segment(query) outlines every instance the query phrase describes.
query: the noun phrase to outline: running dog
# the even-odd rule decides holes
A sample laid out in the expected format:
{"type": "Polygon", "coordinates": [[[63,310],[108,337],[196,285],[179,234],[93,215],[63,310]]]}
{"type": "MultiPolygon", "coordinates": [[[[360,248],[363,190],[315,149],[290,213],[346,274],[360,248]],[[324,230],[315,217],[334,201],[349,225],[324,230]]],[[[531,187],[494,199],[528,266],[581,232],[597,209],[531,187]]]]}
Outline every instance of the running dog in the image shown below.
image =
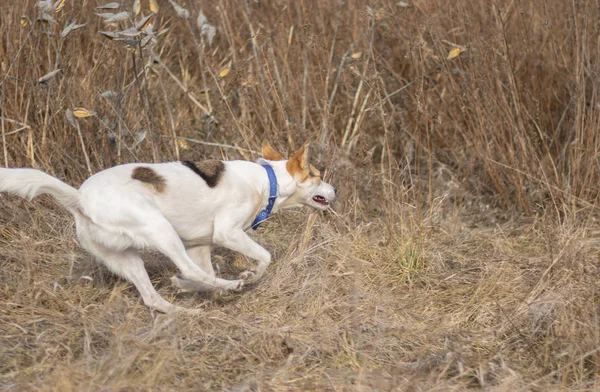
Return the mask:
{"type": "Polygon", "coordinates": [[[133,283],[141,295],[145,305],[164,313],[181,309],[162,298],[152,285],[138,250],[146,248],[158,250],[174,262],[181,273],[171,278],[172,284],[185,291],[237,290],[260,279],[271,262],[271,254],[248,236],[246,230],[255,228],[272,213],[282,209],[305,206],[326,210],[335,198],[336,188],[322,180],[319,171],[307,162],[308,144],[304,145],[287,161],[267,142],[263,141],[262,156],[256,162],[209,160],[195,163],[190,161],[150,164],[135,163],[116,166],[97,173],[86,180],[78,190],[51,176],[35,169],[12,169],[0,168],[0,192],[7,192],[29,199],[41,194],[49,194],[74,216],[79,244],[116,274],[133,283]],[[210,253],[213,246],[222,246],[241,253],[257,262],[255,269],[241,273],[238,280],[227,280],[216,277],[212,266],[210,253]]]}

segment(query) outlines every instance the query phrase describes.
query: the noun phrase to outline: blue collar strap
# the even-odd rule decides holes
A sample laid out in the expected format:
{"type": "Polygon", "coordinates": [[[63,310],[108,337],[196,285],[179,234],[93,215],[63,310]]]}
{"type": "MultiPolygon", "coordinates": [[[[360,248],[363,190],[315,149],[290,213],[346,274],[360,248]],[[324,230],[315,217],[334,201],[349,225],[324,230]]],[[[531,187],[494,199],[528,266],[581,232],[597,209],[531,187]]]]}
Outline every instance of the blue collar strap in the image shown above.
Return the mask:
{"type": "Polygon", "coordinates": [[[273,169],[270,165],[262,164],[263,168],[267,171],[270,187],[270,192],[268,202],[266,208],[261,211],[254,220],[252,224],[252,229],[256,230],[263,221],[267,219],[271,212],[273,208],[275,201],[277,197],[277,180],[273,169]]]}

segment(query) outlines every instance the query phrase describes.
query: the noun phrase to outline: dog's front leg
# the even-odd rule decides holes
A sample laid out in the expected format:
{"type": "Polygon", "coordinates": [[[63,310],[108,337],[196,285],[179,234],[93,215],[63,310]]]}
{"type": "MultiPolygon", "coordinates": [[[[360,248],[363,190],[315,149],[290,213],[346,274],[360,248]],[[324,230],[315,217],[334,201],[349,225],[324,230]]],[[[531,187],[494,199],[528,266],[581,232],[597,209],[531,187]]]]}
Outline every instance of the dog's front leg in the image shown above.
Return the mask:
{"type": "Polygon", "coordinates": [[[216,229],[213,239],[215,244],[225,247],[243,254],[248,257],[257,261],[257,265],[255,269],[251,271],[246,271],[241,274],[240,277],[250,283],[254,282],[260,279],[271,262],[271,254],[248,236],[243,230],[229,228],[221,230],[216,229]]]}
{"type": "MultiPolygon", "coordinates": [[[[194,246],[196,247],[186,248],[186,253],[195,264],[207,273],[213,278],[215,278],[215,273],[211,261],[211,250],[209,246],[194,246]]],[[[210,292],[215,291],[215,285],[206,285],[201,282],[183,279],[179,274],[171,277],[172,284],[184,292],[188,291],[199,292],[210,292]]]]}

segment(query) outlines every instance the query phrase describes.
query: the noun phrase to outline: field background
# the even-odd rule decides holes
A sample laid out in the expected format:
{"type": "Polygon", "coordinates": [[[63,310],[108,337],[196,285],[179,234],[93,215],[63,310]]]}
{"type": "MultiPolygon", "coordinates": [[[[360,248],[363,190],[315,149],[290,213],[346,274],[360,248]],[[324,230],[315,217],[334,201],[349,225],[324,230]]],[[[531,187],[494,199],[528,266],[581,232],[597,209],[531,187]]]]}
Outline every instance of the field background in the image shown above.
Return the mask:
{"type": "MultiPolygon", "coordinates": [[[[0,1],[0,166],[39,168],[77,187],[91,173],[125,162],[215,158],[255,160],[263,137],[286,155],[310,139],[312,161],[340,191],[331,212],[292,211],[273,217],[254,235],[275,257],[261,284],[233,294],[180,294],[168,283],[176,268],[158,254],[146,254],[153,282],[164,297],[181,306],[205,310],[200,316],[155,314],[143,306],[136,290],[97,264],[76,245],[72,218],[47,197],[30,202],[0,194],[0,388],[10,390],[70,390],[385,391],[456,390],[535,391],[600,389],[599,143],[600,102],[599,91],[600,16],[597,2],[582,0],[442,1],[181,0],[177,3],[140,1],[141,14],[133,15],[134,1],[118,1],[116,9],[98,10],[102,2],[69,0],[37,5],[31,0],[0,1]],[[120,41],[114,34],[141,23],[154,10],[147,32],[120,41]],[[116,22],[98,13],[132,12],[116,22]]],[[[250,264],[241,255],[219,250],[213,260],[224,276],[234,276],[250,264]]]]}

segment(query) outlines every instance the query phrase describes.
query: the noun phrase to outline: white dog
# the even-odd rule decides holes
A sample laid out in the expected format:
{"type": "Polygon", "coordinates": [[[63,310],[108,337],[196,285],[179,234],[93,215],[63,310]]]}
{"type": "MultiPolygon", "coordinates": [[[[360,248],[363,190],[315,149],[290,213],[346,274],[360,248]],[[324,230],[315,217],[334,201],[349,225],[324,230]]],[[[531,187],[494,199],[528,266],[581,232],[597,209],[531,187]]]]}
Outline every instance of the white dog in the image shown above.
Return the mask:
{"type": "Polygon", "coordinates": [[[153,164],[124,164],[97,173],[84,182],[78,190],[43,172],[32,169],[0,169],[0,191],[8,192],[30,199],[44,193],[52,196],[74,216],[78,239],[81,246],[104,263],[110,270],[133,283],[139,291],[146,305],[163,313],[178,308],[162,298],[154,288],[137,250],[144,248],[156,249],[171,259],[181,272],[172,278],[173,284],[184,290],[236,290],[242,288],[245,282],[254,282],[262,276],[271,261],[270,253],[244,233],[251,227],[256,228],[272,211],[306,205],[325,211],[335,196],[335,188],[320,179],[320,174],[307,160],[307,144],[299,149],[289,160],[285,160],[265,141],[262,148],[262,158],[256,162],[212,160],[194,163],[188,161],[153,164]],[[243,272],[238,280],[225,280],[216,277],[209,257],[213,245],[229,248],[257,261],[256,270],[243,272]]]}

